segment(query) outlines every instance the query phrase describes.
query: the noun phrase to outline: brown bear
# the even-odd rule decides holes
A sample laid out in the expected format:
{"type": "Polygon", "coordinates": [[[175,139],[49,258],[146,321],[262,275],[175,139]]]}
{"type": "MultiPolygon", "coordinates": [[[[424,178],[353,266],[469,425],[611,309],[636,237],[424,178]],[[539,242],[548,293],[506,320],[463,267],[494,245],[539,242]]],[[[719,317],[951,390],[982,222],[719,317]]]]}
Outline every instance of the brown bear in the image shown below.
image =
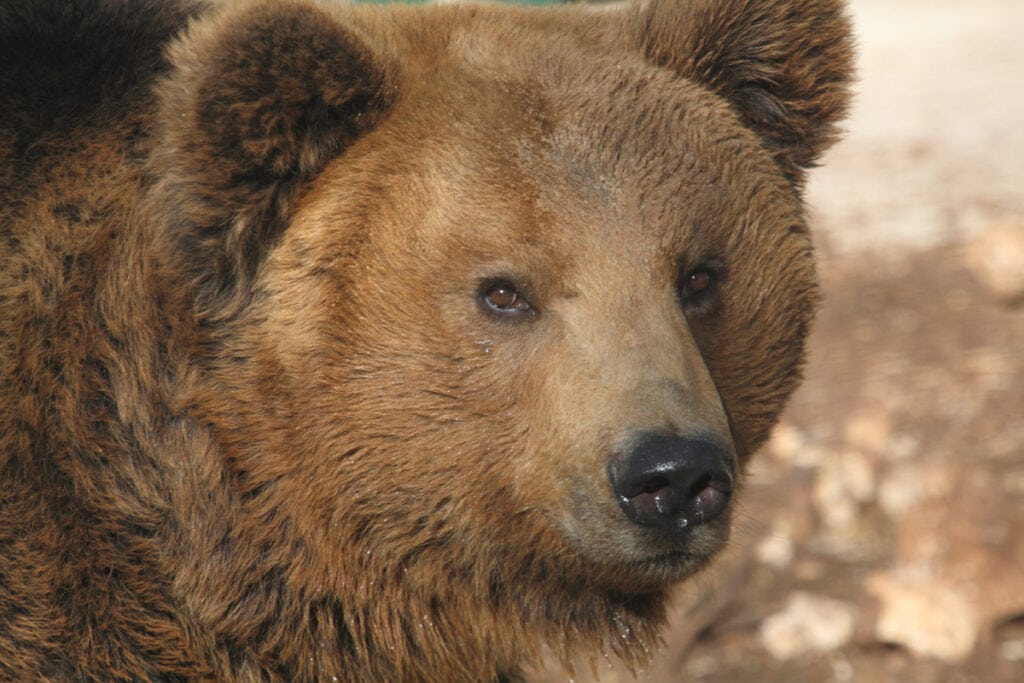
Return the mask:
{"type": "Polygon", "coordinates": [[[801,197],[805,172],[833,140],[847,101],[852,42],[840,0],[648,0],[609,6],[319,6],[300,0],[208,5],[202,0],[6,0],[0,8],[0,678],[6,680],[472,681],[514,679],[546,650],[564,659],[601,650],[639,661],[656,641],[669,586],[699,571],[725,542],[740,474],[797,383],[816,296],[812,250],[801,197]]]}

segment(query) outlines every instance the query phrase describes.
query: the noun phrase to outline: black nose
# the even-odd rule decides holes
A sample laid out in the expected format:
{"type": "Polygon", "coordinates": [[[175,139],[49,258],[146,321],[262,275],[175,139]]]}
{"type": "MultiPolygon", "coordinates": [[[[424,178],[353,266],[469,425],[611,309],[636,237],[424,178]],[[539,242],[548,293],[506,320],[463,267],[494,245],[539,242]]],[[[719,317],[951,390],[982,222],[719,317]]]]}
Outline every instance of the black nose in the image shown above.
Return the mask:
{"type": "Polygon", "coordinates": [[[608,465],[614,491],[625,514],[635,523],[644,526],[681,530],[709,522],[719,516],[727,507],[733,487],[733,469],[728,449],[710,440],[699,438],[684,438],[660,434],[647,434],[640,438],[632,449],[617,463],[608,465]]]}

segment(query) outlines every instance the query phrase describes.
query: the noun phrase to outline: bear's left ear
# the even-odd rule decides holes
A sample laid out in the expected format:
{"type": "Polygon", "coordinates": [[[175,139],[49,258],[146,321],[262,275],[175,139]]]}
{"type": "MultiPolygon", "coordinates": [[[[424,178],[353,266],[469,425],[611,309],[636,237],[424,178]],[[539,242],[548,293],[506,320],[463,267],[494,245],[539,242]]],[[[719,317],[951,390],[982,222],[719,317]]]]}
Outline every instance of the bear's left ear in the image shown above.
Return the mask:
{"type": "Polygon", "coordinates": [[[329,161],[377,123],[393,100],[390,69],[356,32],[325,11],[304,2],[252,2],[194,22],[185,36],[168,49],[172,70],[160,86],[160,127],[150,163],[156,182],[149,205],[163,216],[180,265],[186,267],[204,307],[216,306],[215,298],[234,298],[243,291],[268,246],[286,226],[298,190],[329,161]]]}
{"type": "Polygon", "coordinates": [[[837,123],[847,112],[854,53],[850,27],[841,0],[652,0],[639,6],[636,38],[647,59],[709,88],[730,103],[744,124],[758,134],[785,174],[798,189],[802,186],[804,172],[838,137],[837,123]]]}

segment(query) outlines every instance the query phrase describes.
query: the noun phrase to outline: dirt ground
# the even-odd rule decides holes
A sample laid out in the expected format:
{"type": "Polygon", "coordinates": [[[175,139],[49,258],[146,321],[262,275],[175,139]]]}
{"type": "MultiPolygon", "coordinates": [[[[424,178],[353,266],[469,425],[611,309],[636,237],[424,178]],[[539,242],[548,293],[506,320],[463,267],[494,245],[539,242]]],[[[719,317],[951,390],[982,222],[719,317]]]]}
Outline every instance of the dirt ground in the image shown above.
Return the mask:
{"type": "Polygon", "coordinates": [[[664,645],[646,670],[632,674],[613,662],[582,666],[574,673],[537,673],[536,681],[676,681],[785,683],[874,681],[991,683],[1024,681],[1024,304],[992,281],[983,264],[1000,259],[1013,287],[1024,282],[1024,7],[1020,0],[854,0],[852,7],[860,43],[858,95],[846,139],[815,173],[808,195],[819,247],[825,301],[811,343],[807,377],[769,444],[751,466],[730,551],[713,569],[680,589],[664,645]]]}

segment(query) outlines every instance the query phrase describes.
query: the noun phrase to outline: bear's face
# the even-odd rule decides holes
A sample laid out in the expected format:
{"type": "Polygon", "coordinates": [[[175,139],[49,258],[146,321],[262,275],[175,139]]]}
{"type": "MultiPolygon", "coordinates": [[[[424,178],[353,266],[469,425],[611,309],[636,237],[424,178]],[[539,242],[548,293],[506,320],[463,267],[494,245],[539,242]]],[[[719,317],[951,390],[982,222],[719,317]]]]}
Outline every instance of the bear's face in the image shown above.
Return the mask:
{"type": "MultiPolygon", "coordinates": [[[[485,80],[481,68],[423,81],[401,97],[387,119],[321,172],[256,281],[268,297],[254,309],[268,333],[259,353],[271,357],[312,417],[292,416],[301,424],[290,447],[303,455],[291,475],[318,491],[300,496],[334,515],[329,528],[350,529],[353,507],[367,518],[366,545],[391,549],[372,534],[375,523],[399,529],[426,506],[433,524],[446,528],[471,548],[499,539],[516,549],[543,541],[549,553],[599,581],[633,590],[679,578],[699,568],[728,535],[728,513],[687,529],[637,523],[625,513],[611,473],[648,434],[708,440],[720,445],[724,494],[736,483],[739,463],[758,442],[794,381],[814,297],[812,256],[796,196],[752,133],[706,91],[641,62],[603,64],[595,55],[595,77],[567,79],[568,65],[535,65],[528,90],[519,73],[494,66],[485,80]],[[751,378],[766,376],[758,389],[765,405],[747,406],[743,390],[751,378]],[[630,99],[615,98],[623,83],[635,84],[630,99]]],[[[335,538],[327,547],[349,547],[351,538],[335,538]]]]}
{"type": "Polygon", "coordinates": [[[850,51],[846,23],[836,2],[665,2],[606,11],[443,8],[337,9],[335,15],[300,5],[263,4],[229,12],[171,52],[179,70],[163,85],[164,125],[154,202],[173,207],[178,268],[190,278],[211,354],[191,403],[216,436],[254,535],[270,548],[287,528],[289,561],[312,598],[390,591],[390,604],[459,606],[478,599],[514,620],[551,622],[552,600],[581,620],[606,621],[609,608],[580,606],[654,595],[703,566],[727,539],[730,501],[747,457],[763,441],[796,382],[817,291],[800,197],[804,170],[830,142],[843,109],[850,51]]]}

